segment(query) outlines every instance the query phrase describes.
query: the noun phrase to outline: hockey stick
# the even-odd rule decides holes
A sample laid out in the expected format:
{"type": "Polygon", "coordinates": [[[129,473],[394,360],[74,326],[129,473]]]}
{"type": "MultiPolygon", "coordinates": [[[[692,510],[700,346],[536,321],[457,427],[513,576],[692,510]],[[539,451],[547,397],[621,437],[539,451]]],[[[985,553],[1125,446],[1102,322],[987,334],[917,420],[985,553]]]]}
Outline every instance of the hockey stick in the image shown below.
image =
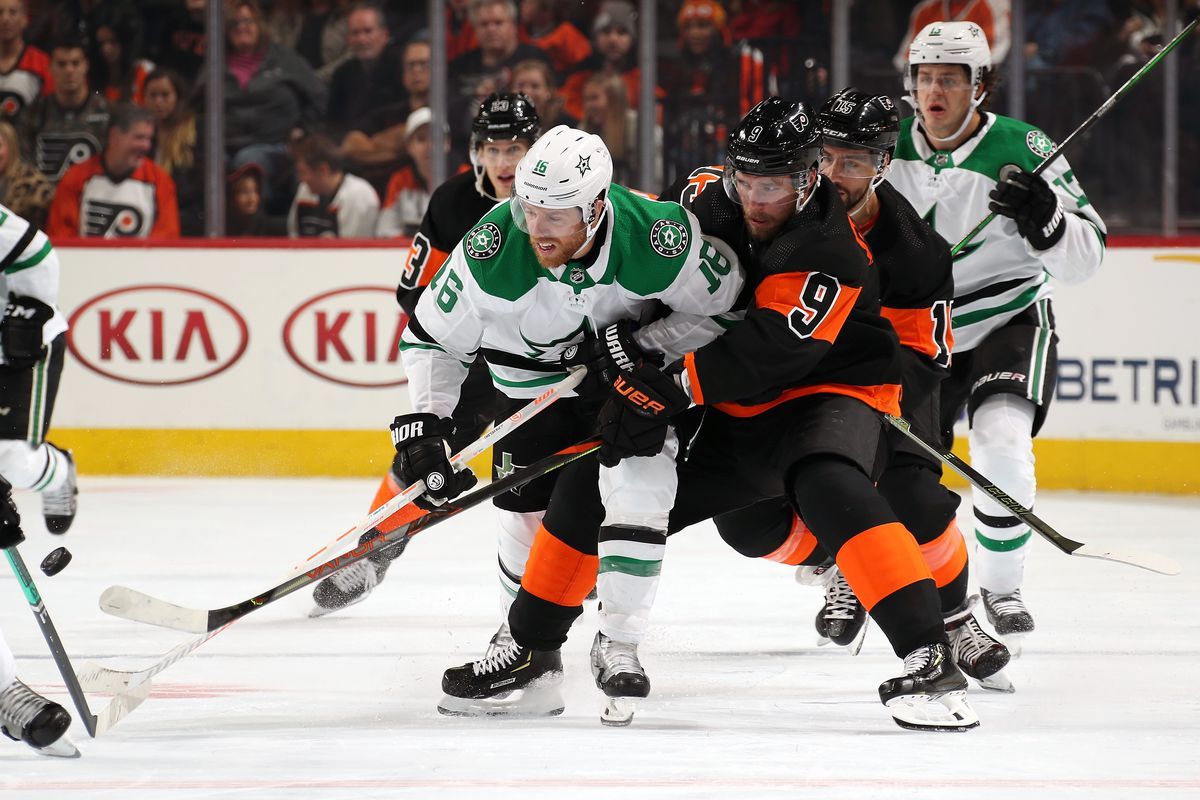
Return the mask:
{"type": "Polygon", "coordinates": [[[144,687],[148,694],[151,679],[188,655],[226,629],[227,625],[214,631],[205,633],[174,648],[149,667],[135,671],[117,670],[90,662],[84,664],[78,675],[81,684],[86,691],[122,694],[144,687]]]}
{"type": "MultiPolygon", "coordinates": [[[[1200,18],[1190,23],[1122,85],[1036,167],[1032,174],[1041,175],[1058,157],[1072,141],[1083,134],[1102,117],[1149,72],[1168,55],[1196,28],[1200,18]]],[[[955,256],[980,233],[996,216],[996,212],[991,212],[970,231],[952,248],[951,255],[955,256]]]]}
{"type": "Polygon", "coordinates": [[[32,609],[38,625],[49,647],[54,661],[89,736],[94,738],[107,730],[132,711],[148,697],[148,690],[119,694],[98,714],[93,714],[59,635],[50,617],[40,594],[22,558],[15,545],[3,550],[32,609]]]}
{"type": "Polygon", "coordinates": [[[114,616],[152,625],[196,633],[204,633],[214,631],[262,607],[317,581],[326,575],[363,559],[425,529],[570,463],[599,449],[599,441],[586,441],[546,457],[527,467],[422,515],[388,532],[370,529],[374,536],[346,553],[335,557],[254,597],[226,607],[205,610],[180,607],[126,587],[112,586],[105,590],[100,599],[100,609],[114,616]]]}
{"type": "Polygon", "coordinates": [[[1144,552],[1110,550],[1072,540],[1064,536],[948,449],[938,445],[931,445],[915,434],[906,420],[890,415],[885,415],[888,422],[928,453],[953,469],[975,487],[986,493],[994,500],[1065,554],[1122,563],[1166,575],[1177,575],[1180,571],[1178,564],[1168,557],[1144,552]]]}

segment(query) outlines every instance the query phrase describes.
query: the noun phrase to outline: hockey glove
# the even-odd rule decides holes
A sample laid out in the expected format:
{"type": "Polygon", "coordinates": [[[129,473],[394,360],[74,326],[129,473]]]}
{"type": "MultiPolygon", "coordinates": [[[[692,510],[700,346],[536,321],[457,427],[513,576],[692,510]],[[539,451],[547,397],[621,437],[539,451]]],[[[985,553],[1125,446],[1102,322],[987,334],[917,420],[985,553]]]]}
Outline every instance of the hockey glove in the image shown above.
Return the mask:
{"type": "Polygon", "coordinates": [[[419,507],[430,510],[472,488],[478,481],[469,468],[455,473],[449,461],[450,454],[449,439],[454,429],[453,420],[426,413],[414,413],[396,417],[390,428],[393,442],[398,454],[399,476],[406,487],[424,481],[427,490],[415,501],[419,507]]]}
{"type": "Polygon", "coordinates": [[[0,550],[18,546],[25,538],[20,527],[20,516],[11,496],[11,487],[0,477],[0,550]]]}
{"type": "Polygon", "coordinates": [[[608,390],[620,372],[630,370],[639,363],[648,360],[661,365],[661,354],[644,351],[632,336],[636,325],[628,320],[621,320],[601,330],[599,336],[588,335],[582,342],[568,347],[560,361],[566,368],[586,367],[588,372],[577,392],[583,396],[599,394],[608,390]]]}
{"type": "Polygon", "coordinates": [[[1043,178],[1010,163],[1001,169],[997,185],[990,193],[989,209],[996,214],[1013,219],[1016,223],[1019,233],[1036,249],[1045,250],[1055,245],[1065,233],[1066,225],[1065,213],[1060,200],[1043,178]]]}
{"type": "Polygon", "coordinates": [[[10,292],[3,320],[0,323],[0,343],[6,363],[11,367],[19,369],[30,368],[40,361],[44,353],[43,336],[43,326],[55,315],[52,307],[35,298],[20,296],[10,292]]]}
{"type": "Polygon", "coordinates": [[[613,468],[624,458],[653,456],[662,451],[671,417],[687,409],[691,401],[672,376],[648,365],[639,365],[632,370],[619,374],[613,383],[611,395],[600,411],[599,424],[602,443],[599,453],[600,464],[613,468]]]}

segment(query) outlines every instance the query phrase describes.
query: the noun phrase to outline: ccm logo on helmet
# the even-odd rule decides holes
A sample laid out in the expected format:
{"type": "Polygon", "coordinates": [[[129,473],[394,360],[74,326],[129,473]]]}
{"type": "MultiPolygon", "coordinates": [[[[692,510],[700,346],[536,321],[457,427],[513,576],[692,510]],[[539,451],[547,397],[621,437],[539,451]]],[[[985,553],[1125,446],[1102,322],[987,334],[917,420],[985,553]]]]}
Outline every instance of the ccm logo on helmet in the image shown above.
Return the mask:
{"type": "Polygon", "coordinates": [[[622,376],[618,376],[612,387],[629,402],[636,406],[641,412],[649,416],[656,416],[665,410],[665,406],[630,384],[622,376]]]}

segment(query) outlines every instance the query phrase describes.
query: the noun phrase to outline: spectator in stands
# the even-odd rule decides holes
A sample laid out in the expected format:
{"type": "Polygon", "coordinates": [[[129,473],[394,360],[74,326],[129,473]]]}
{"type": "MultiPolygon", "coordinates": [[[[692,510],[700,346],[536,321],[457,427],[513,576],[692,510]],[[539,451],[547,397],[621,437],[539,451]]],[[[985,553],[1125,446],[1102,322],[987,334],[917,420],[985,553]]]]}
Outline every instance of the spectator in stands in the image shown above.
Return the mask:
{"type": "Polygon", "coordinates": [[[54,192],[54,187],[39,170],[21,156],[19,144],[15,128],[7,120],[0,120],[0,203],[27,220],[37,228],[45,228],[48,209],[54,192]]]}
{"type": "Polygon", "coordinates": [[[515,0],[471,0],[469,7],[470,20],[478,38],[479,46],[455,58],[449,65],[449,74],[455,78],[450,100],[450,120],[455,141],[465,144],[469,134],[469,126],[479,102],[490,92],[505,90],[510,84],[512,68],[521,61],[531,59],[549,61],[546,53],[536,46],[521,42],[518,24],[518,10],[515,0]]]}
{"type": "Polygon", "coordinates": [[[204,231],[204,185],[199,132],[195,113],[185,102],[191,90],[184,78],[171,69],[156,69],[145,80],[145,104],[154,116],[157,127],[153,155],[155,161],[175,181],[182,236],[202,235],[204,231]]]}
{"type": "Polygon", "coordinates": [[[196,82],[204,62],[204,55],[207,46],[205,16],[206,0],[183,0],[182,4],[176,7],[164,26],[163,34],[151,52],[157,64],[173,69],[189,81],[196,82]]]}
{"type": "Polygon", "coordinates": [[[328,84],[334,71],[350,57],[347,39],[347,16],[352,0],[283,0],[272,4],[270,15],[264,21],[263,25],[271,40],[301,56],[323,83],[328,84]]]}
{"type": "Polygon", "coordinates": [[[326,119],[330,130],[338,133],[338,138],[348,130],[361,130],[368,116],[375,110],[403,99],[395,78],[402,73],[402,55],[400,49],[392,44],[383,10],[379,5],[364,3],[353,8],[348,15],[348,42],[353,57],[337,68],[332,77],[326,119]]]}
{"type": "Polygon", "coordinates": [[[1100,49],[1101,55],[1096,66],[1107,66],[1112,60],[1110,49],[1097,47],[1118,23],[1106,4],[1083,0],[1051,0],[1037,5],[1027,12],[1025,55],[1027,65],[1033,69],[1044,69],[1062,66],[1081,66],[1093,62],[1095,51],[1100,49]]]}
{"type": "Polygon", "coordinates": [[[126,102],[113,107],[102,152],[69,169],[59,185],[51,206],[46,232],[52,239],[79,236],[113,238],[174,238],[180,235],[179,221],[174,182],[168,174],[148,157],[151,151],[155,128],[153,114],[148,110],[126,102]]]}
{"type": "Polygon", "coordinates": [[[144,104],[144,86],[147,75],[154,69],[153,62],[135,56],[140,50],[142,27],[140,18],[136,13],[115,11],[98,17],[89,55],[89,82],[93,89],[103,94],[109,102],[131,101],[139,105],[144,104]]]}
{"type": "MultiPolygon", "coordinates": [[[[626,83],[629,108],[637,109],[640,90],[640,71],[634,46],[636,38],[636,13],[633,5],[625,0],[606,0],[595,18],[593,25],[594,54],[581,62],[576,71],[567,78],[563,85],[562,93],[566,112],[578,118],[583,117],[583,85],[593,73],[600,72],[619,75],[626,83]]],[[[656,95],[662,97],[662,89],[656,89],[656,95]]]]}
{"type": "Polygon", "coordinates": [[[592,47],[586,36],[574,25],[564,18],[564,0],[521,0],[521,19],[524,32],[529,41],[546,52],[555,71],[561,74],[568,74],[582,61],[592,54],[592,47]]]}
{"type": "Polygon", "coordinates": [[[745,43],[731,48],[726,9],[716,0],[686,0],[677,14],[678,53],[660,64],[660,81],[665,93],[664,114],[667,137],[672,143],[670,153],[665,153],[669,183],[699,165],[719,163],[722,157],[727,129],[769,94],[762,53],[745,43]]]}
{"type": "Polygon", "coordinates": [[[49,56],[42,50],[26,43],[24,36],[28,21],[24,0],[0,0],[0,118],[16,122],[23,110],[40,97],[49,94],[53,88],[49,56]]]}
{"type": "Polygon", "coordinates": [[[447,59],[451,61],[469,51],[478,47],[479,43],[469,15],[469,0],[448,0],[446,5],[447,59]]]}
{"type": "Polygon", "coordinates": [[[378,108],[364,120],[360,129],[348,131],[341,143],[342,153],[357,174],[365,178],[383,194],[390,176],[404,157],[406,148],[405,123],[409,115],[428,104],[431,50],[428,40],[419,36],[407,42],[402,55],[402,84],[408,96],[397,102],[378,108]]]}
{"type": "Polygon", "coordinates": [[[345,171],[336,146],[327,136],[310,133],[294,147],[296,171],[300,182],[288,216],[288,233],[290,237],[361,238],[374,237],[379,211],[379,200],[375,191],[367,181],[345,171]]]}
{"type": "Polygon", "coordinates": [[[267,216],[262,203],[262,191],[263,176],[260,168],[251,162],[230,175],[227,181],[226,214],[226,226],[225,235],[229,237],[287,237],[287,221],[282,217],[267,216]]]}
{"type": "MultiPolygon", "coordinates": [[[[916,33],[929,24],[940,21],[971,21],[979,25],[986,35],[992,56],[992,63],[995,67],[1003,62],[1009,52],[1011,36],[1010,11],[1010,0],[920,0],[912,10],[904,37],[893,59],[893,64],[898,71],[903,71],[907,63],[909,46],[916,33]]],[[[1087,2],[1089,6],[1103,5],[1103,3],[1087,2]]],[[[1034,34],[1034,28],[1027,26],[1027,31],[1034,34]]]]}
{"type": "Polygon", "coordinates": [[[430,134],[432,114],[429,108],[422,108],[413,112],[406,122],[406,149],[410,162],[393,174],[388,183],[384,205],[377,223],[376,236],[383,237],[410,236],[416,233],[419,228],[430,198],[433,166],[433,151],[430,134]]]}
{"type": "Polygon", "coordinates": [[[322,118],[327,94],[308,65],[295,53],[268,41],[261,26],[262,14],[258,0],[234,0],[230,5],[227,21],[228,50],[225,77],[225,142],[231,170],[255,162],[263,171],[265,182],[264,200],[269,213],[281,212],[290,201],[293,172],[286,145],[322,118]]]}
{"type": "Polygon", "coordinates": [[[557,88],[554,72],[546,62],[538,60],[521,61],[514,67],[512,75],[512,91],[526,94],[532,102],[539,115],[545,122],[542,127],[547,130],[559,125],[577,126],[579,120],[563,111],[563,99],[557,88]]]}
{"type": "MultiPolygon", "coordinates": [[[[615,182],[628,187],[656,192],[662,184],[661,159],[655,158],[655,170],[650,187],[642,187],[639,177],[637,113],[629,107],[626,85],[619,75],[597,71],[589,76],[583,86],[584,115],[579,125],[582,129],[600,136],[604,141],[612,158],[615,182]]],[[[655,125],[655,154],[662,152],[662,129],[655,125]]]]}
{"type": "Polygon", "coordinates": [[[87,79],[88,61],[80,39],[64,39],[51,48],[51,74],[54,85],[52,94],[40,98],[20,116],[18,131],[24,155],[55,185],[73,164],[85,161],[100,150],[109,119],[109,105],[103,96],[90,91],[87,79]]]}

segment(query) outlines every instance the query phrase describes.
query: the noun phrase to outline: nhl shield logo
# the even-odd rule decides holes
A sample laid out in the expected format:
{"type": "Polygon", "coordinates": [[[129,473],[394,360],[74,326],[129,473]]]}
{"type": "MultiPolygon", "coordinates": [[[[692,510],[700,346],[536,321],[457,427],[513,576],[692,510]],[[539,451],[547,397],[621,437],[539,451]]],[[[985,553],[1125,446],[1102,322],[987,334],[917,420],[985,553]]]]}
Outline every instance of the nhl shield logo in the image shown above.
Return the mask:
{"type": "Polygon", "coordinates": [[[678,256],[687,249],[689,240],[687,229],[680,223],[672,220],[660,219],[653,224],[649,235],[650,243],[654,251],[667,258],[678,256]]]}
{"type": "Polygon", "coordinates": [[[473,258],[481,260],[489,258],[496,254],[500,248],[502,238],[500,230],[495,224],[489,222],[478,226],[468,233],[464,241],[467,254],[473,258]]]}
{"type": "Polygon", "coordinates": [[[574,284],[580,284],[584,282],[585,278],[585,273],[582,267],[576,266],[570,270],[569,277],[569,281],[574,284]]]}

